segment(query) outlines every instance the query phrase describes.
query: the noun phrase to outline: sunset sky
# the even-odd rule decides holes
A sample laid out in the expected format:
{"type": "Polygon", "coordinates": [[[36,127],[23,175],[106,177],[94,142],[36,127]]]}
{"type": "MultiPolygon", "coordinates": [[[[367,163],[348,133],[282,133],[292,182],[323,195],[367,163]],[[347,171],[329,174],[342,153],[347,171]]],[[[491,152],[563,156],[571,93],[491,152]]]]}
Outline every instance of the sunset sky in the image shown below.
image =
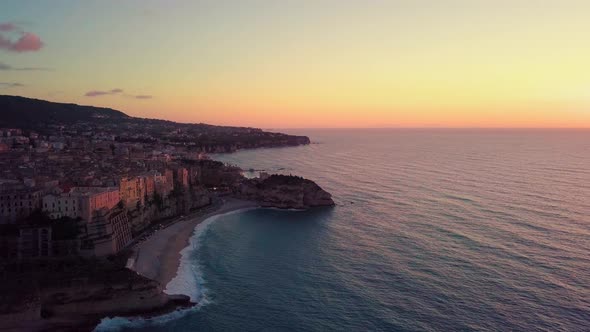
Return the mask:
{"type": "Polygon", "coordinates": [[[178,121],[277,128],[298,127],[590,127],[590,1],[496,0],[435,0],[379,1],[375,0],[225,1],[101,1],[55,0],[49,1],[3,0],[0,5],[0,93],[115,108],[135,116],[161,118],[178,121]]]}

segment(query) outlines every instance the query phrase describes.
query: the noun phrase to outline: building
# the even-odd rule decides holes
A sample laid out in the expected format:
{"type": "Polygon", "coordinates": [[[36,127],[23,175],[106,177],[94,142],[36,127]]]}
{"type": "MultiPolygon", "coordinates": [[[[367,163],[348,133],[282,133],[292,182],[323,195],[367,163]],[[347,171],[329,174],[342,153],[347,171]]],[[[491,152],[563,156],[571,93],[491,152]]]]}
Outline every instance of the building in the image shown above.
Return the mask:
{"type": "Polygon", "coordinates": [[[79,197],[81,215],[82,219],[91,224],[93,216],[94,211],[105,208],[110,210],[118,204],[120,200],[120,196],[119,189],[115,187],[77,187],[72,189],[72,192],[79,197]]]}
{"type": "Polygon", "coordinates": [[[27,217],[34,211],[41,207],[41,199],[42,193],[39,189],[25,187],[24,184],[12,182],[0,182],[0,224],[10,224],[27,217]]]}
{"type": "Polygon", "coordinates": [[[115,187],[73,187],[69,191],[58,194],[51,194],[43,196],[43,211],[47,212],[52,219],[58,219],[62,217],[80,218],[91,224],[94,211],[104,208],[111,209],[119,203],[120,199],[119,189],[115,187]]]}
{"type": "Polygon", "coordinates": [[[156,175],[155,177],[154,175],[155,187],[155,193],[159,194],[162,197],[166,197],[170,195],[170,194],[173,190],[173,182],[169,181],[167,177],[164,175],[156,175]]]}
{"type": "Polygon", "coordinates": [[[145,177],[125,177],[120,180],[119,188],[120,198],[125,204],[129,209],[134,209],[138,203],[144,204],[145,194],[145,177]]]}
{"type": "Polygon", "coordinates": [[[81,216],[80,204],[77,196],[73,195],[70,191],[59,194],[48,194],[43,196],[42,203],[42,211],[47,213],[51,219],[58,219],[64,217],[69,217],[74,219],[81,216]]]}
{"type": "Polygon", "coordinates": [[[23,227],[20,229],[20,233],[18,241],[18,259],[46,258],[52,256],[52,244],[51,237],[52,231],[51,226],[32,226],[28,227],[23,227]]]}
{"type": "Polygon", "coordinates": [[[84,249],[86,249],[85,254],[100,257],[115,254],[126,247],[132,240],[131,226],[127,216],[126,210],[117,208],[110,210],[103,208],[94,212],[93,222],[86,225],[86,236],[82,238],[85,244],[84,249]]]}
{"type": "Polygon", "coordinates": [[[189,173],[187,169],[183,167],[180,167],[175,170],[175,185],[179,187],[180,188],[185,189],[189,187],[189,173]]]}
{"type": "Polygon", "coordinates": [[[18,259],[18,249],[19,231],[16,225],[10,225],[15,227],[9,227],[4,228],[0,234],[0,261],[5,262],[13,261],[18,259]]]}

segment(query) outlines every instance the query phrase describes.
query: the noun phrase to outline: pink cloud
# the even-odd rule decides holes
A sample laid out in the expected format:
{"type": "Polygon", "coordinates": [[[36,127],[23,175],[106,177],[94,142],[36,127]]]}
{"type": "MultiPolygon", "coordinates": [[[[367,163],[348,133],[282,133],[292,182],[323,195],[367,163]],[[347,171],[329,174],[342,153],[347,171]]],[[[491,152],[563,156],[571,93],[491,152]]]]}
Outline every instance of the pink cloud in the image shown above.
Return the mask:
{"type": "Polygon", "coordinates": [[[0,23],[0,31],[4,31],[6,32],[16,30],[17,28],[15,24],[7,22],[8,23],[0,23]]]}
{"type": "Polygon", "coordinates": [[[16,25],[12,23],[0,23],[0,32],[8,33],[7,35],[0,33],[0,48],[8,51],[19,52],[39,51],[44,45],[40,37],[33,33],[24,31],[16,25]],[[17,39],[14,41],[7,36],[12,35],[18,35],[17,39]]]}
{"type": "Polygon", "coordinates": [[[134,97],[137,99],[151,99],[154,97],[150,95],[138,95],[134,97]]]}
{"type": "Polygon", "coordinates": [[[26,32],[12,45],[12,49],[17,52],[36,51],[40,50],[43,46],[43,42],[41,41],[40,37],[32,33],[26,32]]]}

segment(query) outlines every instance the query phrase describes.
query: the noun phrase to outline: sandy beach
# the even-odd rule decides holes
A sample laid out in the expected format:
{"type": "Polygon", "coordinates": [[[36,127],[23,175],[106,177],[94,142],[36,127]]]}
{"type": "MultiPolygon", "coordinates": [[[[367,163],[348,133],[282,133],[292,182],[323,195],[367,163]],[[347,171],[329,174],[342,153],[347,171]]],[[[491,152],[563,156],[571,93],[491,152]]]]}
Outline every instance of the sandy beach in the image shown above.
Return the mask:
{"type": "Polygon", "coordinates": [[[187,215],[184,219],[156,232],[149,238],[135,247],[135,262],[131,268],[140,274],[151,279],[158,281],[164,289],[168,283],[175,277],[180,263],[180,251],[189,245],[189,239],[193,235],[195,227],[209,217],[242,209],[256,207],[259,205],[255,202],[233,199],[229,198],[224,200],[220,207],[204,215],[187,215]]]}

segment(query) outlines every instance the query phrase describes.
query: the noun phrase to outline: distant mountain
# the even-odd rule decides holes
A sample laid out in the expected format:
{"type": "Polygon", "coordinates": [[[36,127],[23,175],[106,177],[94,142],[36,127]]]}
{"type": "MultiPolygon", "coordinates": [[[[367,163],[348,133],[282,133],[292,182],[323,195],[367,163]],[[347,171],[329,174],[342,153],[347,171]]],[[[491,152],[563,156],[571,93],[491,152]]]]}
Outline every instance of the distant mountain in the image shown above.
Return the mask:
{"type": "Polygon", "coordinates": [[[49,102],[49,101],[27,98],[18,96],[0,95],[0,126],[7,127],[29,127],[30,124],[39,122],[46,123],[71,123],[81,121],[90,121],[94,119],[127,119],[130,117],[122,112],[113,109],[73,104],[49,102]]]}

